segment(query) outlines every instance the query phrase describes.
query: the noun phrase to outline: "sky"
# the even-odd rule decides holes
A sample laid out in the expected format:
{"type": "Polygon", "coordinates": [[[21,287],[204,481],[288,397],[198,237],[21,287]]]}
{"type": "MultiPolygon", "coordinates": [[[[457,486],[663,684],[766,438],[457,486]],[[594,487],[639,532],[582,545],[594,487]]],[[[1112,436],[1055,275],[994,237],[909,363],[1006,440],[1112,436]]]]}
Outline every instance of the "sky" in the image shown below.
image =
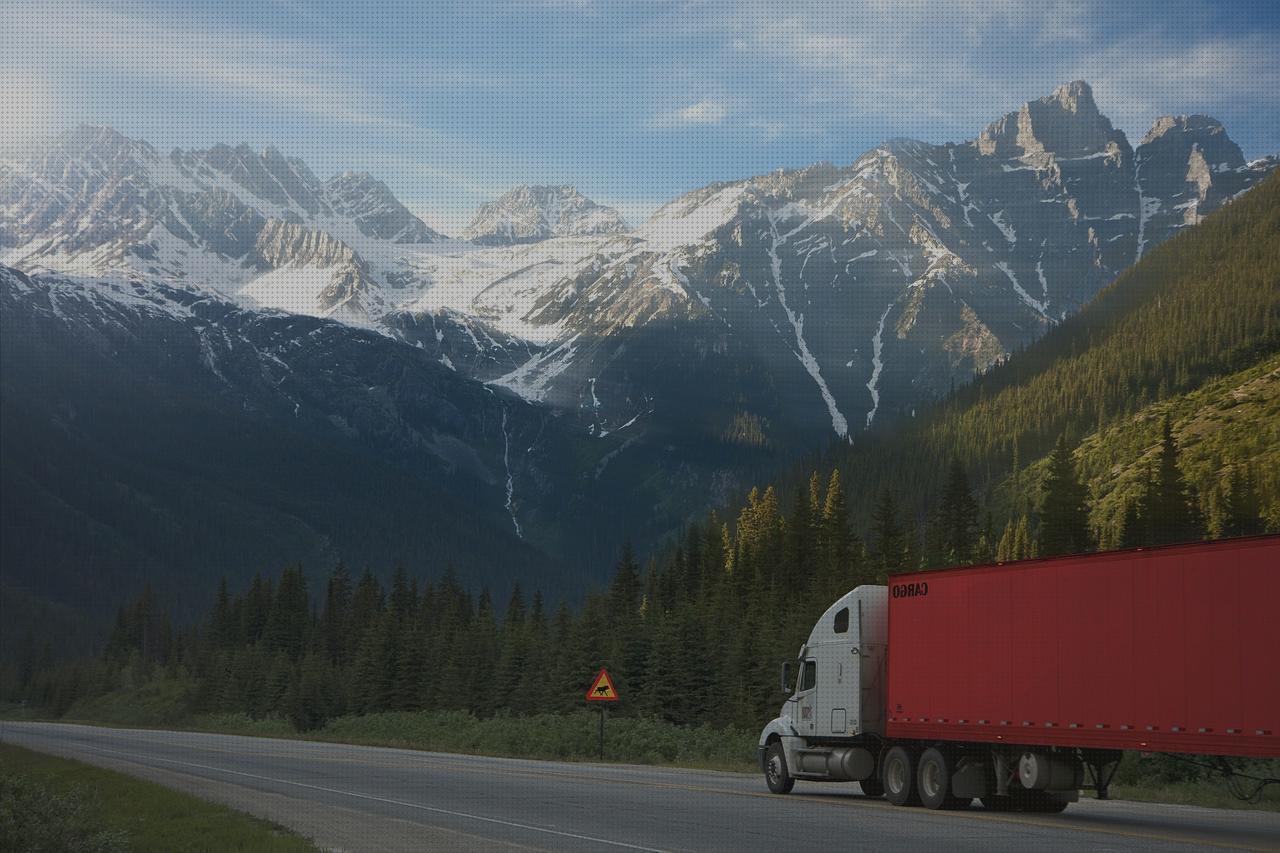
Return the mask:
{"type": "Polygon", "coordinates": [[[304,2],[300,0],[229,0],[220,3],[0,0],[0,154],[11,159],[35,148],[47,134],[84,122],[104,124],[166,150],[242,142],[302,157],[321,178],[349,168],[372,172],[430,224],[449,233],[460,233],[478,205],[521,183],[570,184],[638,224],[663,202],[705,184],[824,161],[846,164],[885,139],[908,136],[936,143],[971,139],[990,121],[1074,78],[1091,82],[1100,109],[1137,144],[1155,118],[1170,113],[1207,113],[1220,119],[1248,158],[1280,152],[1280,0],[1133,0],[1129,2],[974,0],[744,0],[736,3],[651,0],[476,0],[469,2],[304,2]]]}

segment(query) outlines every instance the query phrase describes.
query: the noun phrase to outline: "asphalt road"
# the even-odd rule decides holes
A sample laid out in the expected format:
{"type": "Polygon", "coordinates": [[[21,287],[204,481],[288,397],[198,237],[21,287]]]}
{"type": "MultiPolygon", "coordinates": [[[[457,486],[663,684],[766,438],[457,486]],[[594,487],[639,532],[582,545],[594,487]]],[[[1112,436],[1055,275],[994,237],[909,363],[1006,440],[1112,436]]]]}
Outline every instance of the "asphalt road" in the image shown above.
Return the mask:
{"type": "Polygon", "coordinates": [[[1239,849],[1280,850],[1280,814],[1085,800],[1058,816],[997,814],[979,808],[950,812],[898,808],[859,796],[857,786],[799,782],[791,796],[770,796],[759,776],[624,765],[599,765],[490,758],[335,744],[182,732],[127,730],[60,724],[0,722],[0,740],[130,773],[271,819],[310,837],[325,849],[357,851],[486,850],[695,850],[772,851],[788,849],[849,850],[1045,851],[1089,848],[1096,851],[1239,849]]]}

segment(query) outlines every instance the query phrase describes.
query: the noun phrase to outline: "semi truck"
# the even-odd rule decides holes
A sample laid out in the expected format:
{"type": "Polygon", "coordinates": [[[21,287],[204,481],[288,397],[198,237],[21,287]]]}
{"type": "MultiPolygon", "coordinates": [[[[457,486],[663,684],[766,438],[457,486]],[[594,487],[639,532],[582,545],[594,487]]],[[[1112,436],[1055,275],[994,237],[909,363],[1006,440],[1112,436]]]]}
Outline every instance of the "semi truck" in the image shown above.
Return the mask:
{"type": "Polygon", "coordinates": [[[844,595],[821,615],[795,660],[782,664],[782,691],[788,698],[759,738],[759,763],[771,792],[788,794],[797,780],[859,783],[866,796],[885,797],[894,804],[956,809],[980,800],[988,809],[1059,812],[1089,789],[1103,799],[1124,751],[1280,758],[1280,536],[1272,535],[892,575],[887,585],[862,585],[844,595]]]}

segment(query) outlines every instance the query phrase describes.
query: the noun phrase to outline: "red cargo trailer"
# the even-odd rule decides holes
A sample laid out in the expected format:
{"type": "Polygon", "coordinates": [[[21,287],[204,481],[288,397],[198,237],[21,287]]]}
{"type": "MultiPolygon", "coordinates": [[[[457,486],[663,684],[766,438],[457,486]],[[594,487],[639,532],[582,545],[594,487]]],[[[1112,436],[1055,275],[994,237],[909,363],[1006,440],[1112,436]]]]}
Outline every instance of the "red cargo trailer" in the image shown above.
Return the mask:
{"type": "Polygon", "coordinates": [[[1017,743],[1280,758],[1280,537],[1248,538],[918,573],[895,577],[890,584],[887,668],[887,736],[898,738],[1017,743]]]}
{"type": "Polygon", "coordinates": [[[1280,759],[1280,537],[1275,535],[895,575],[887,587],[861,586],[838,599],[818,620],[795,662],[783,664],[782,689],[790,698],[760,735],[760,758],[770,789],[785,794],[796,779],[860,782],[865,792],[901,805],[919,802],[936,809],[980,799],[991,807],[1057,812],[1087,787],[1104,797],[1123,750],[1280,759]]]}

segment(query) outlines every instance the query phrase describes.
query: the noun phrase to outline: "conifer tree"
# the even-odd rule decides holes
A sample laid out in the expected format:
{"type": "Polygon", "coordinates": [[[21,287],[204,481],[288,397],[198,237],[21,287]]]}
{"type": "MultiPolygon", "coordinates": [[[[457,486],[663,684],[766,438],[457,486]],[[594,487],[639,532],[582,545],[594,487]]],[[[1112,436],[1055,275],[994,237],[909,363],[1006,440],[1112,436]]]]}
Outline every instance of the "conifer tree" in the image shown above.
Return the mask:
{"type": "Polygon", "coordinates": [[[1224,498],[1222,535],[1227,536],[1241,536],[1262,533],[1264,529],[1260,498],[1252,471],[1244,464],[1237,464],[1232,467],[1229,477],[1228,486],[1224,498]]]}
{"type": "Polygon", "coordinates": [[[325,603],[321,619],[321,630],[325,651],[332,665],[339,666],[347,660],[348,641],[345,635],[351,628],[349,615],[352,593],[350,573],[343,562],[339,561],[332,572],[327,585],[325,603]]]}
{"type": "Polygon", "coordinates": [[[1179,448],[1173,435],[1170,417],[1166,415],[1163,421],[1161,442],[1155,471],[1140,511],[1145,526],[1149,532],[1149,544],[1164,544],[1197,540],[1203,537],[1204,531],[1199,511],[1192,501],[1189,487],[1179,468],[1179,448]]]}
{"type": "Polygon", "coordinates": [[[1048,460],[1048,468],[1043,485],[1038,536],[1038,549],[1041,556],[1084,553],[1094,548],[1088,522],[1087,491],[1079,481],[1073,457],[1064,435],[1060,435],[1048,460]]]}
{"type": "Polygon", "coordinates": [[[978,508],[971,492],[966,472],[958,459],[953,459],[949,468],[939,504],[930,532],[932,554],[930,558],[932,563],[944,565],[958,565],[971,561],[975,543],[978,508]]]}
{"type": "Polygon", "coordinates": [[[892,491],[886,488],[882,492],[873,512],[871,531],[872,545],[880,582],[884,582],[890,574],[907,569],[907,538],[892,491]]]}
{"type": "Polygon", "coordinates": [[[855,540],[849,523],[847,502],[839,468],[834,468],[829,479],[822,512],[819,544],[822,552],[821,599],[828,599],[851,588],[856,581],[853,562],[855,540]]]}

